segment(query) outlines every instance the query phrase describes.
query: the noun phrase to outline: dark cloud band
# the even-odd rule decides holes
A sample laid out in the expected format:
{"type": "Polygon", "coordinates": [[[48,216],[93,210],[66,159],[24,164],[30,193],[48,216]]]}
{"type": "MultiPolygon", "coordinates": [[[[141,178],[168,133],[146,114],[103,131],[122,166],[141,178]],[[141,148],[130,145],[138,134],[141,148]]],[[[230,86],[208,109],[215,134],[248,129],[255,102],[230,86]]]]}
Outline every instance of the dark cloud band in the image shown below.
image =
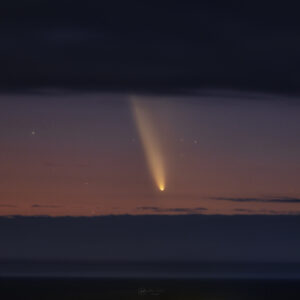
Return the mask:
{"type": "Polygon", "coordinates": [[[125,1],[103,2],[94,0],[86,1],[26,1],[1,1],[0,10],[0,33],[1,38],[0,61],[0,90],[5,91],[16,91],[43,88],[62,88],[90,90],[103,90],[166,93],[186,93],[203,88],[274,92],[292,94],[299,94],[300,44],[298,37],[300,32],[300,21],[297,14],[298,7],[283,7],[272,4],[272,15],[268,6],[256,1],[241,8],[239,1],[231,1],[231,5],[224,5],[223,1],[212,2],[208,1],[180,1],[176,3],[164,0],[164,5],[147,4],[137,1],[123,2],[125,1]]]}

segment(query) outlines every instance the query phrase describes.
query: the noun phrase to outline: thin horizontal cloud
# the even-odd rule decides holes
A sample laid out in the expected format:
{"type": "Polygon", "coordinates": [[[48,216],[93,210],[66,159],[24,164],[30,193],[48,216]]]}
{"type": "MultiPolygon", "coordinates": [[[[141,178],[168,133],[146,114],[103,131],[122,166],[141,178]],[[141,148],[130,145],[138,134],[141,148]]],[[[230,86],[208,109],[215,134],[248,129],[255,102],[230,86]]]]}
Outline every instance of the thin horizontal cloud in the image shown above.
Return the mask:
{"type": "Polygon", "coordinates": [[[272,210],[268,210],[264,209],[258,210],[247,209],[237,208],[239,209],[234,209],[234,212],[242,213],[257,214],[275,214],[280,215],[293,214],[297,215],[300,213],[298,212],[284,211],[278,210],[280,211],[272,210]]]}
{"type": "Polygon", "coordinates": [[[223,201],[240,202],[254,202],[273,203],[300,203],[300,198],[287,197],[283,197],[265,198],[244,198],[236,197],[238,198],[232,197],[215,197],[210,199],[223,201]]]}
{"type": "Polygon", "coordinates": [[[256,210],[246,209],[234,209],[235,212],[239,212],[250,213],[258,212],[256,210]]]}
{"type": "Polygon", "coordinates": [[[35,208],[53,208],[62,207],[59,205],[46,205],[34,204],[30,207],[35,208]]]}
{"type": "Polygon", "coordinates": [[[182,213],[193,214],[208,210],[207,209],[207,208],[202,207],[190,208],[164,208],[153,206],[143,206],[141,207],[137,207],[137,210],[148,211],[154,212],[157,213],[182,213]]]}

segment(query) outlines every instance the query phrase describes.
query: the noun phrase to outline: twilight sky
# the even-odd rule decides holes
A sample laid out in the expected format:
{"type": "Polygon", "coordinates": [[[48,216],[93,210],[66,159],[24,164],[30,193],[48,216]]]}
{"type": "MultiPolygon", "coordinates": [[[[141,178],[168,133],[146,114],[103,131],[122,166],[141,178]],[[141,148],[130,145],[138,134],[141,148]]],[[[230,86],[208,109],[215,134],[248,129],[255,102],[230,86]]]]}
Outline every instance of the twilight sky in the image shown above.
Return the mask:
{"type": "Polygon", "coordinates": [[[150,261],[188,261],[300,262],[299,226],[300,222],[300,38],[299,3],[292,4],[258,1],[189,0],[150,2],[141,1],[55,0],[3,0],[0,4],[0,264],[12,260],[77,260],[122,261],[127,260],[150,261]]]}
{"type": "Polygon", "coordinates": [[[241,6],[240,1],[186,1],[142,4],[138,1],[120,1],[105,3],[93,0],[83,1],[25,1],[2,1],[0,8],[0,31],[1,37],[0,68],[0,215],[88,216],[114,214],[296,214],[300,212],[299,164],[299,130],[300,26],[297,7],[269,5],[256,1],[241,6]]]}
{"type": "Polygon", "coordinates": [[[159,191],[153,174],[147,163],[147,152],[143,147],[143,137],[139,134],[132,107],[131,95],[125,94],[83,93],[58,93],[17,95],[7,94],[0,97],[0,130],[1,146],[0,195],[1,215],[13,215],[88,216],[110,214],[298,214],[300,210],[300,190],[298,181],[300,174],[300,142],[298,137],[300,129],[300,105],[284,96],[269,98],[263,94],[230,93],[214,94],[191,96],[134,96],[148,119],[153,135],[151,142],[159,148],[160,164],[164,173],[165,191],[159,191]]]}

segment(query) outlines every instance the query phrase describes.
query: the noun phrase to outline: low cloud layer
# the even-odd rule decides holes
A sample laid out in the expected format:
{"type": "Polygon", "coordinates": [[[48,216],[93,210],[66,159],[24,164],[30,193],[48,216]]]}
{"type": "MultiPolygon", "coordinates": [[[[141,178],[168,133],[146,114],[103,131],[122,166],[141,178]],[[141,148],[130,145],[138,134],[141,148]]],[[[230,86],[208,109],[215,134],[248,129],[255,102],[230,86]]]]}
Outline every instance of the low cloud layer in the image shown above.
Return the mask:
{"type": "Polygon", "coordinates": [[[118,261],[122,260],[131,261],[204,261],[275,262],[300,262],[300,241],[299,236],[300,216],[264,215],[237,215],[233,216],[209,215],[178,215],[172,216],[160,215],[127,216],[119,216],[91,217],[59,217],[55,218],[45,217],[0,217],[0,233],[1,239],[0,260],[6,259],[65,260],[103,260],[118,261]]]}

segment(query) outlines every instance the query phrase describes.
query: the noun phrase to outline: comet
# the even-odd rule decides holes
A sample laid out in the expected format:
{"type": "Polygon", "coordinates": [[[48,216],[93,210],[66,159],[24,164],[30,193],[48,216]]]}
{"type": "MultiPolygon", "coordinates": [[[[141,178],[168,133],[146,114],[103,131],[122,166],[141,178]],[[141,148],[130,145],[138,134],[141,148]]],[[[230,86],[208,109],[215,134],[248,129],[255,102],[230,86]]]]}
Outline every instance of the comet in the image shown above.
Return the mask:
{"type": "Polygon", "coordinates": [[[130,98],[132,110],[135,122],[144,151],[148,167],[155,184],[159,191],[163,192],[166,188],[166,180],[165,167],[162,150],[161,144],[160,144],[157,131],[154,125],[154,121],[151,109],[149,107],[147,101],[139,99],[135,95],[130,98]]]}

